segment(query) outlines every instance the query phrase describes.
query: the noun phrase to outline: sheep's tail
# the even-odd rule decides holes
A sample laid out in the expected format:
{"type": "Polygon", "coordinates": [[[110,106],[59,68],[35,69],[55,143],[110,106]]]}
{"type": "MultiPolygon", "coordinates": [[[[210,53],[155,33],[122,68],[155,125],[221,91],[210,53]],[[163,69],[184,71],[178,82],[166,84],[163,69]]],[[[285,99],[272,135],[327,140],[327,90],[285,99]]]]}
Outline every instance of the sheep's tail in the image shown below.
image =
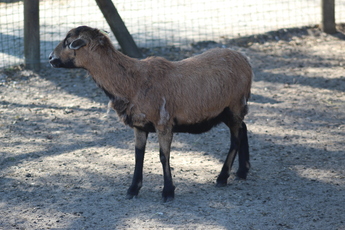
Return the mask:
{"type": "Polygon", "coordinates": [[[113,103],[110,99],[107,106],[107,110],[106,115],[108,116],[109,115],[111,110],[113,107],[113,103]]]}

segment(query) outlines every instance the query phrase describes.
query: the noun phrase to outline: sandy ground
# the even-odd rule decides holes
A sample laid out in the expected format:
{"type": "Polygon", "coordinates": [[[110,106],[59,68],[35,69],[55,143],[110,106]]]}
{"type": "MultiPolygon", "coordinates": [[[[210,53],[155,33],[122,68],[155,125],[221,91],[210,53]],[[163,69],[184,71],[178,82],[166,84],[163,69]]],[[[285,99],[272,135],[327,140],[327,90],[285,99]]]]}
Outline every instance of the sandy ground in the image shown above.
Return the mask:
{"type": "MultiPolygon", "coordinates": [[[[172,163],[176,194],[175,201],[167,203],[161,203],[161,192],[163,181],[156,136],[150,133],[144,168],[144,185],[138,198],[127,200],[125,196],[134,169],[133,136],[132,130],[119,123],[114,112],[107,114],[107,99],[83,70],[57,70],[46,66],[38,73],[17,69],[7,69],[0,74],[0,229],[264,229],[334,229],[345,230],[345,157],[344,152],[345,130],[345,41],[309,29],[307,33],[289,35],[286,40],[247,43],[246,47],[231,46],[250,57],[256,75],[249,113],[246,119],[249,135],[252,168],[246,181],[235,181],[232,175],[226,188],[215,188],[215,181],[229,147],[229,132],[225,126],[221,125],[202,135],[175,134],[172,150],[172,163]]],[[[181,56],[188,56],[195,51],[187,51],[181,56]]],[[[168,56],[173,60],[175,53],[171,52],[168,56]]],[[[207,48],[200,46],[198,52],[207,48]]],[[[234,173],[238,166],[235,161],[234,173]]]]}

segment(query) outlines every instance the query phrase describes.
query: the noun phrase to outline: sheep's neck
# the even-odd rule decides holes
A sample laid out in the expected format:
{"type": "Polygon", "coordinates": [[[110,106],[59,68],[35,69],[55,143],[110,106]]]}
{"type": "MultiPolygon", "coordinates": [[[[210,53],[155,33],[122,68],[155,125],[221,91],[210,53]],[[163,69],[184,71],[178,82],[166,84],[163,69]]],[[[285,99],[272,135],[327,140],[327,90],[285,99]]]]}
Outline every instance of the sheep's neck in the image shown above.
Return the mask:
{"type": "Polygon", "coordinates": [[[106,58],[92,57],[92,64],[87,69],[90,73],[93,78],[96,82],[109,96],[120,97],[130,99],[133,95],[135,84],[134,85],[135,78],[131,74],[130,70],[134,70],[138,60],[130,58],[122,54],[119,54],[117,50],[117,53],[113,52],[106,58]]]}

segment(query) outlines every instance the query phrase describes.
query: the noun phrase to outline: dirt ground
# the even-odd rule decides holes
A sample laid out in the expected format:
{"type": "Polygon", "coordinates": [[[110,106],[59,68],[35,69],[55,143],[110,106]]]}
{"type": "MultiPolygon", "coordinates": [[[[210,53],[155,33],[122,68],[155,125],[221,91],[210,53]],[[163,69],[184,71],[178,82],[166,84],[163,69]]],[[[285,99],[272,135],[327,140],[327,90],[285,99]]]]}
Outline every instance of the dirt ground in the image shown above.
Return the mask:
{"type": "MultiPolygon", "coordinates": [[[[46,65],[38,74],[18,68],[2,70],[0,76],[0,229],[240,229],[302,229],[345,230],[345,156],[344,152],[345,128],[345,41],[337,37],[323,34],[316,29],[305,29],[298,32],[286,33],[280,37],[273,34],[248,40],[240,47],[229,41],[228,47],[244,52],[251,60],[256,76],[253,86],[250,110],[246,120],[248,126],[252,168],[246,181],[235,181],[233,175],[229,180],[229,185],[223,188],[215,188],[215,181],[229,148],[229,132],[223,124],[202,135],[178,134],[174,136],[171,161],[176,189],[176,196],[173,202],[161,203],[161,193],[163,182],[161,165],[159,161],[157,140],[155,134],[150,134],[144,168],[144,183],[139,196],[131,201],[124,198],[134,169],[134,150],[132,130],[119,122],[114,112],[107,113],[107,98],[84,71],[54,69],[46,65]]],[[[163,50],[166,57],[176,59],[197,53],[218,44],[208,43],[198,43],[192,50],[158,49],[150,53],[159,54],[163,50]]],[[[238,166],[235,161],[234,173],[238,166]]]]}

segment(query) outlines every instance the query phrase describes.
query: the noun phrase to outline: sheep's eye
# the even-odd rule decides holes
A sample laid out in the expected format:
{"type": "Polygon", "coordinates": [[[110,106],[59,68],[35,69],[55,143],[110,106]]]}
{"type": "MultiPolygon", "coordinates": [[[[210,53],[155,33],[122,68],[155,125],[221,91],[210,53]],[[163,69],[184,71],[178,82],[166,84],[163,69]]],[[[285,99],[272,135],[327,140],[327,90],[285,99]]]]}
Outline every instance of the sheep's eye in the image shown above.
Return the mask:
{"type": "Polygon", "coordinates": [[[69,43],[67,39],[64,41],[64,46],[67,47],[68,47],[70,43],[69,43]]]}
{"type": "Polygon", "coordinates": [[[68,43],[68,38],[72,35],[68,34],[67,35],[65,39],[63,45],[65,46],[63,47],[68,47],[70,43],[69,41],[68,43]]]}

